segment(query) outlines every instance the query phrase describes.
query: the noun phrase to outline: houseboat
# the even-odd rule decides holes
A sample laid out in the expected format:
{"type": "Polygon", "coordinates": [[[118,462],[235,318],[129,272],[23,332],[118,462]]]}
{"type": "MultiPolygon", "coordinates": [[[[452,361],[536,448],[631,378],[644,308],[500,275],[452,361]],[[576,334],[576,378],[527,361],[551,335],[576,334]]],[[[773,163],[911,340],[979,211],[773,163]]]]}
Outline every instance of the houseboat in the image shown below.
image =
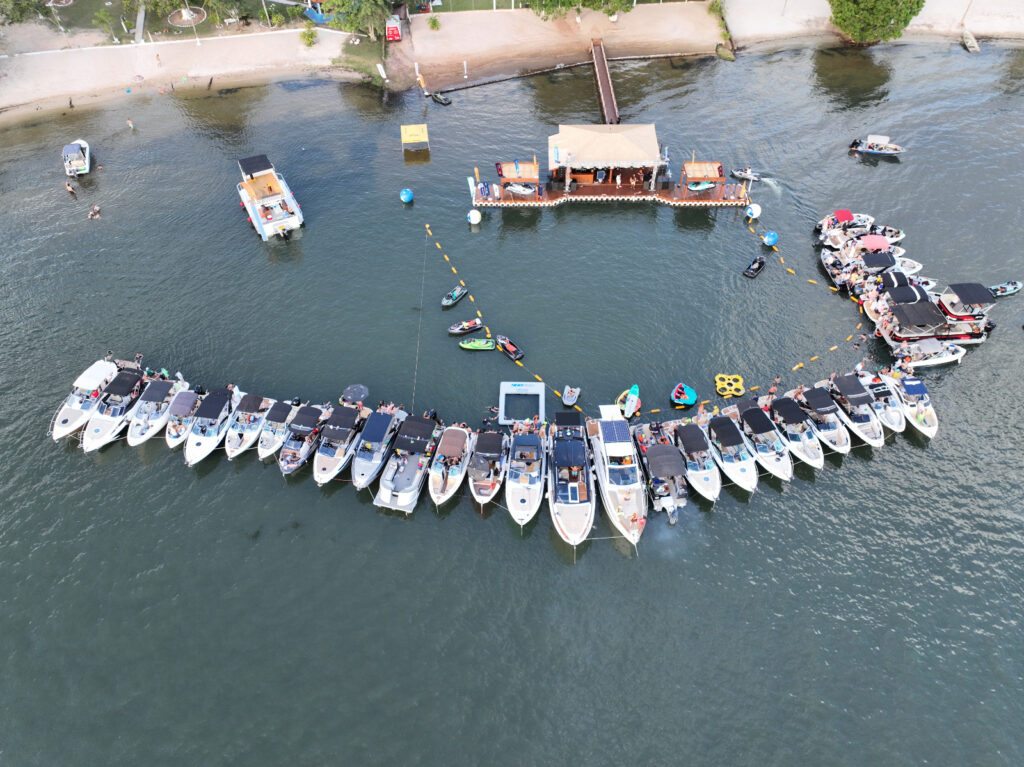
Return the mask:
{"type": "Polygon", "coordinates": [[[237,185],[238,192],[254,229],[265,242],[276,235],[286,239],[292,230],[297,229],[303,225],[303,216],[300,208],[282,174],[278,173],[265,154],[239,160],[243,181],[237,185]]]}

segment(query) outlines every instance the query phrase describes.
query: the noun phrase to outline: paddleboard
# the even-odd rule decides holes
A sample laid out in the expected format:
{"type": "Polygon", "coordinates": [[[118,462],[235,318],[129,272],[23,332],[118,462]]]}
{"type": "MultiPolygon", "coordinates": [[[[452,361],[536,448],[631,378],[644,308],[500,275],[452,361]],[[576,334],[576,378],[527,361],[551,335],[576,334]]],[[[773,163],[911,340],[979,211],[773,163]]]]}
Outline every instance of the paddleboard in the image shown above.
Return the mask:
{"type": "Polygon", "coordinates": [[[639,390],[639,386],[634,384],[628,391],[623,393],[626,395],[620,407],[624,415],[627,419],[632,417],[636,414],[640,407],[639,390]]]}

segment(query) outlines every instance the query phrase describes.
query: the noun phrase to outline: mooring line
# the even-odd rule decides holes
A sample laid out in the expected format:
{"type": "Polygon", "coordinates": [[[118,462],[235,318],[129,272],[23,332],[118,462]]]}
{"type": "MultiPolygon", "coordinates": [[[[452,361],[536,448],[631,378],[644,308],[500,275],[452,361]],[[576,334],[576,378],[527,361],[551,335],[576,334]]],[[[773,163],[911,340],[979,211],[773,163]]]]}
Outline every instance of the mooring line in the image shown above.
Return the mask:
{"type": "Polygon", "coordinates": [[[415,412],[415,401],[418,371],[418,365],[420,354],[420,349],[422,322],[424,311],[425,269],[426,269],[429,235],[429,227],[425,233],[423,252],[423,260],[421,272],[421,289],[419,311],[419,321],[418,326],[416,352],[414,366],[414,376],[412,389],[411,406],[410,412],[415,412]]]}

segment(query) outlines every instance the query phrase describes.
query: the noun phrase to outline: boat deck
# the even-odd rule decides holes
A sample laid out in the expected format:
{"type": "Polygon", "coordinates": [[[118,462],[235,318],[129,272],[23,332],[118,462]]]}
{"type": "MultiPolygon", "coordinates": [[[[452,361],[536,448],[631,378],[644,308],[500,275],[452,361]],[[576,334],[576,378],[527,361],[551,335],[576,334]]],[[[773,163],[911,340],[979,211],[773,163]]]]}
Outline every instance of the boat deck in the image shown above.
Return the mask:
{"type": "Polygon", "coordinates": [[[654,191],[623,183],[618,185],[613,183],[582,184],[570,191],[541,187],[538,195],[515,195],[505,192],[500,198],[494,194],[495,185],[491,186],[489,194],[483,195],[478,185],[474,190],[473,205],[479,207],[508,208],[553,207],[571,202],[654,202],[680,208],[745,207],[751,203],[745,184],[725,183],[707,191],[695,192],[674,184],[667,188],[654,191]]]}
{"type": "Polygon", "coordinates": [[[258,202],[265,198],[283,195],[284,191],[276,175],[272,173],[268,173],[260,175],[253,179],[246,179],[241,182],[242,186],[248,194],[253,200],[258,202]]]}

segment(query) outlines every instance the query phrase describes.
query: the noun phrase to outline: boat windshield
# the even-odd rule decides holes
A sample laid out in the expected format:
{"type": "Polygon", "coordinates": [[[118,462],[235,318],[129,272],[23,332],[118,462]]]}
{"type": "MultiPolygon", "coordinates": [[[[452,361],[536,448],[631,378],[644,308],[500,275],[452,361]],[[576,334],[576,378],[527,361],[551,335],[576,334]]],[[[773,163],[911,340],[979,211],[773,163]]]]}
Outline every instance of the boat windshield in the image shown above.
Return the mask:
{"type": "Polygon", "coordinates": [[[610,466],[608,471],[609,475],[609,479],[612,484],[622,486],[635,485],[638,481],[637,470],[635,466],[610,466]]]}

